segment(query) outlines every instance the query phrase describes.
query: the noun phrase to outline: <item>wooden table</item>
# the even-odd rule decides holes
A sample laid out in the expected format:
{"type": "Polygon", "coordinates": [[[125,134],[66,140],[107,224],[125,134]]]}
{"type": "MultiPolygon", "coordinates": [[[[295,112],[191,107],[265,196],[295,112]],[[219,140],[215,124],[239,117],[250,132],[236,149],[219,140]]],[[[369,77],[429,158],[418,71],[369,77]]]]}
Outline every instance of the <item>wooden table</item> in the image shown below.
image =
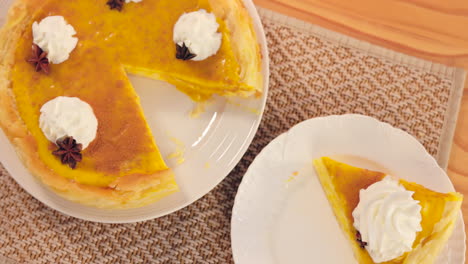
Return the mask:
{"type": "MultiPolygon", "coordinates": [[[[468,70],[468,0],[463,0],[253,0],[257,5],[291,16],[301,19],[344,34],[411,55],[452,66],[462,67],[468,70]]],[[[463,211],[466,228],[468,226],[468,83],[466,81],[448,169],[448,173],[457,190],[465,195],[463,206],[463,211]]]]}

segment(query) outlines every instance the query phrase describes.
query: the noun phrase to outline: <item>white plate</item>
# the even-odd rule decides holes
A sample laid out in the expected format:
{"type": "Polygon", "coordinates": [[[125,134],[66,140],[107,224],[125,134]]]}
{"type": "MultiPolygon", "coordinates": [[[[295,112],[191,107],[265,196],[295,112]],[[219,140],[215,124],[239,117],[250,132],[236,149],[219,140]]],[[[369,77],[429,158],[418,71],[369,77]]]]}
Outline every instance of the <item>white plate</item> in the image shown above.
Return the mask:
{"type": "MultiPolygon", "coordinates": [[[[264,92],[262,97],[258,99],[243,99],[227,102],[222,98],[215,98],[214,103],[208,105],[206,111],[198,118],[190,118],[190,112],[194,109],[195,105],[187,96],[179,92],[172,86],[163,82],[140,77],[130,76],[131,81],[140,97],[145,114],[159,147],[169,166],[174,169],[176,180],[180,187],[181,191],[151,205],[137,209],[125,210],[105,210],[88,207],[65,200],[46,188],[28,172],[14,153],[14,149],[0,128],[0,160],[16,181],[30,194],[45,204],[63,213],[79,218],[92,221],[119,223],[142,221],[162,216],[180,209],[192,203],[207,193],[223,180],[239,161],[249,146],[258,128],[263,112],[267,96],[269,71],[268,64],[268,56],[265,35],[257,12],[251,0],[245,0],[245,4],[253,20],[262,51],[262,73],[264,77],[264,92]],[[178,164],[179,158],[171,159],[167,158],[170,154],[185,148],[182,155],[185,160],[182,164],[178,164]]],[[[0,23],[4,22],[7,8],[12,1],[0,1],[0,23]]]]}
{"type": "MultiPolygon", "coordinates": [[[[256,158],[249,168],[239,188],[233,209],[231,231],[232,246],[234,259],[237,264],[313,263],[330,264],[339,264],[356,263],[350,246],[336,220],[325,196],[312,165],[312,159],[330,155],[340,161],[363,167],[382,171],[421,184],[436,191],[445,192],[454,191],[453,186],[445,173],[417,140],[405,132],[372,118],[359,115],[344,115],[310,119],[295,126],[286,133],[273,140],[256,158]]],[[[465,234],[463,220],[461,215],[453,234],[439,259],[438,264],[463,264],[465,256],[465,234]]]]}

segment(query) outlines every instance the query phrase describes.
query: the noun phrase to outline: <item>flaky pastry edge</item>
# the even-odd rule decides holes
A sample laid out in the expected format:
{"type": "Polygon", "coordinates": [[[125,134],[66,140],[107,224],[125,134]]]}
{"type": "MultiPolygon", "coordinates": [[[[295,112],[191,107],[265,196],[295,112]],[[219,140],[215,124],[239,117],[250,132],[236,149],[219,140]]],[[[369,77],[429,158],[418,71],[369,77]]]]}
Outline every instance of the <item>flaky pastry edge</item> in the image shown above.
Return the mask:
{"type": "Polygon", "coordinates": [[[253,20],[245,6],[242,0],[209,0],[213,12],[217,18],[221,19],[225,22],[226,26],[229,31],[231,39],[230,39],[235,56],[241,68],[239,73],[241,83],[244,83],[254,88],[254,91],[239,91],[238,96],[247,97],[254,95],[258,97],[263,93],[262,55],[256,32],[254,27],[253,20]]]}

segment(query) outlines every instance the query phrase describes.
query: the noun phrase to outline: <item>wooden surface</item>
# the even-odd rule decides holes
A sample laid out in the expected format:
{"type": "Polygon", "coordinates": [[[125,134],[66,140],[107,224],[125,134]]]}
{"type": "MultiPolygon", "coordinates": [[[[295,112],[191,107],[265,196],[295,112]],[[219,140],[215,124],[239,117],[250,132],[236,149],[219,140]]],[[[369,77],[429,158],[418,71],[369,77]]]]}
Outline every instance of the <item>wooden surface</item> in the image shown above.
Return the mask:
{"type": "MultiPolygon", "coordinates": [[[[291,16],[310,22],[341,33],[411,55],[452,66],[462,67],[468,70],[468,0],[322,0],[253,0],[257,5],[291,16]]],[[[468,228],[468,81],[465,87],[448,169],[448,173],[458,191],[465,195],[463,210],[465,224],[468,228]]]]}

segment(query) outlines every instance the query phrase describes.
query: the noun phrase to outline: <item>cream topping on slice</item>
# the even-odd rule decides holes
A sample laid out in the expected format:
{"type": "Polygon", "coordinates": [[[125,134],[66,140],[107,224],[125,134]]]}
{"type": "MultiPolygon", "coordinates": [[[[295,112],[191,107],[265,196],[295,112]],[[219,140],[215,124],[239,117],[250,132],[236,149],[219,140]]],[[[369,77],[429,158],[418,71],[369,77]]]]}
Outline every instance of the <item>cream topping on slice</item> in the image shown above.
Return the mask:
{"type": "Polygon", "coordinates": [[[366,249],[375,263],[379,263],[391,260],[396,258],[411,250],[416,237],[417,232],[422,231],[421,222],[421,208],[419,201],[415,200],[412,196],[414,192],[409,191],[399,184],[398,180],[393,179],[391,176],[387,176],[382,180],[371,185],[366,189],[360,190],[359,196],[360,200],[358,205],[354,210],[352,214],[354,218],[354,227],[360,232],[361,238],[364,243],[366,249]]]}

